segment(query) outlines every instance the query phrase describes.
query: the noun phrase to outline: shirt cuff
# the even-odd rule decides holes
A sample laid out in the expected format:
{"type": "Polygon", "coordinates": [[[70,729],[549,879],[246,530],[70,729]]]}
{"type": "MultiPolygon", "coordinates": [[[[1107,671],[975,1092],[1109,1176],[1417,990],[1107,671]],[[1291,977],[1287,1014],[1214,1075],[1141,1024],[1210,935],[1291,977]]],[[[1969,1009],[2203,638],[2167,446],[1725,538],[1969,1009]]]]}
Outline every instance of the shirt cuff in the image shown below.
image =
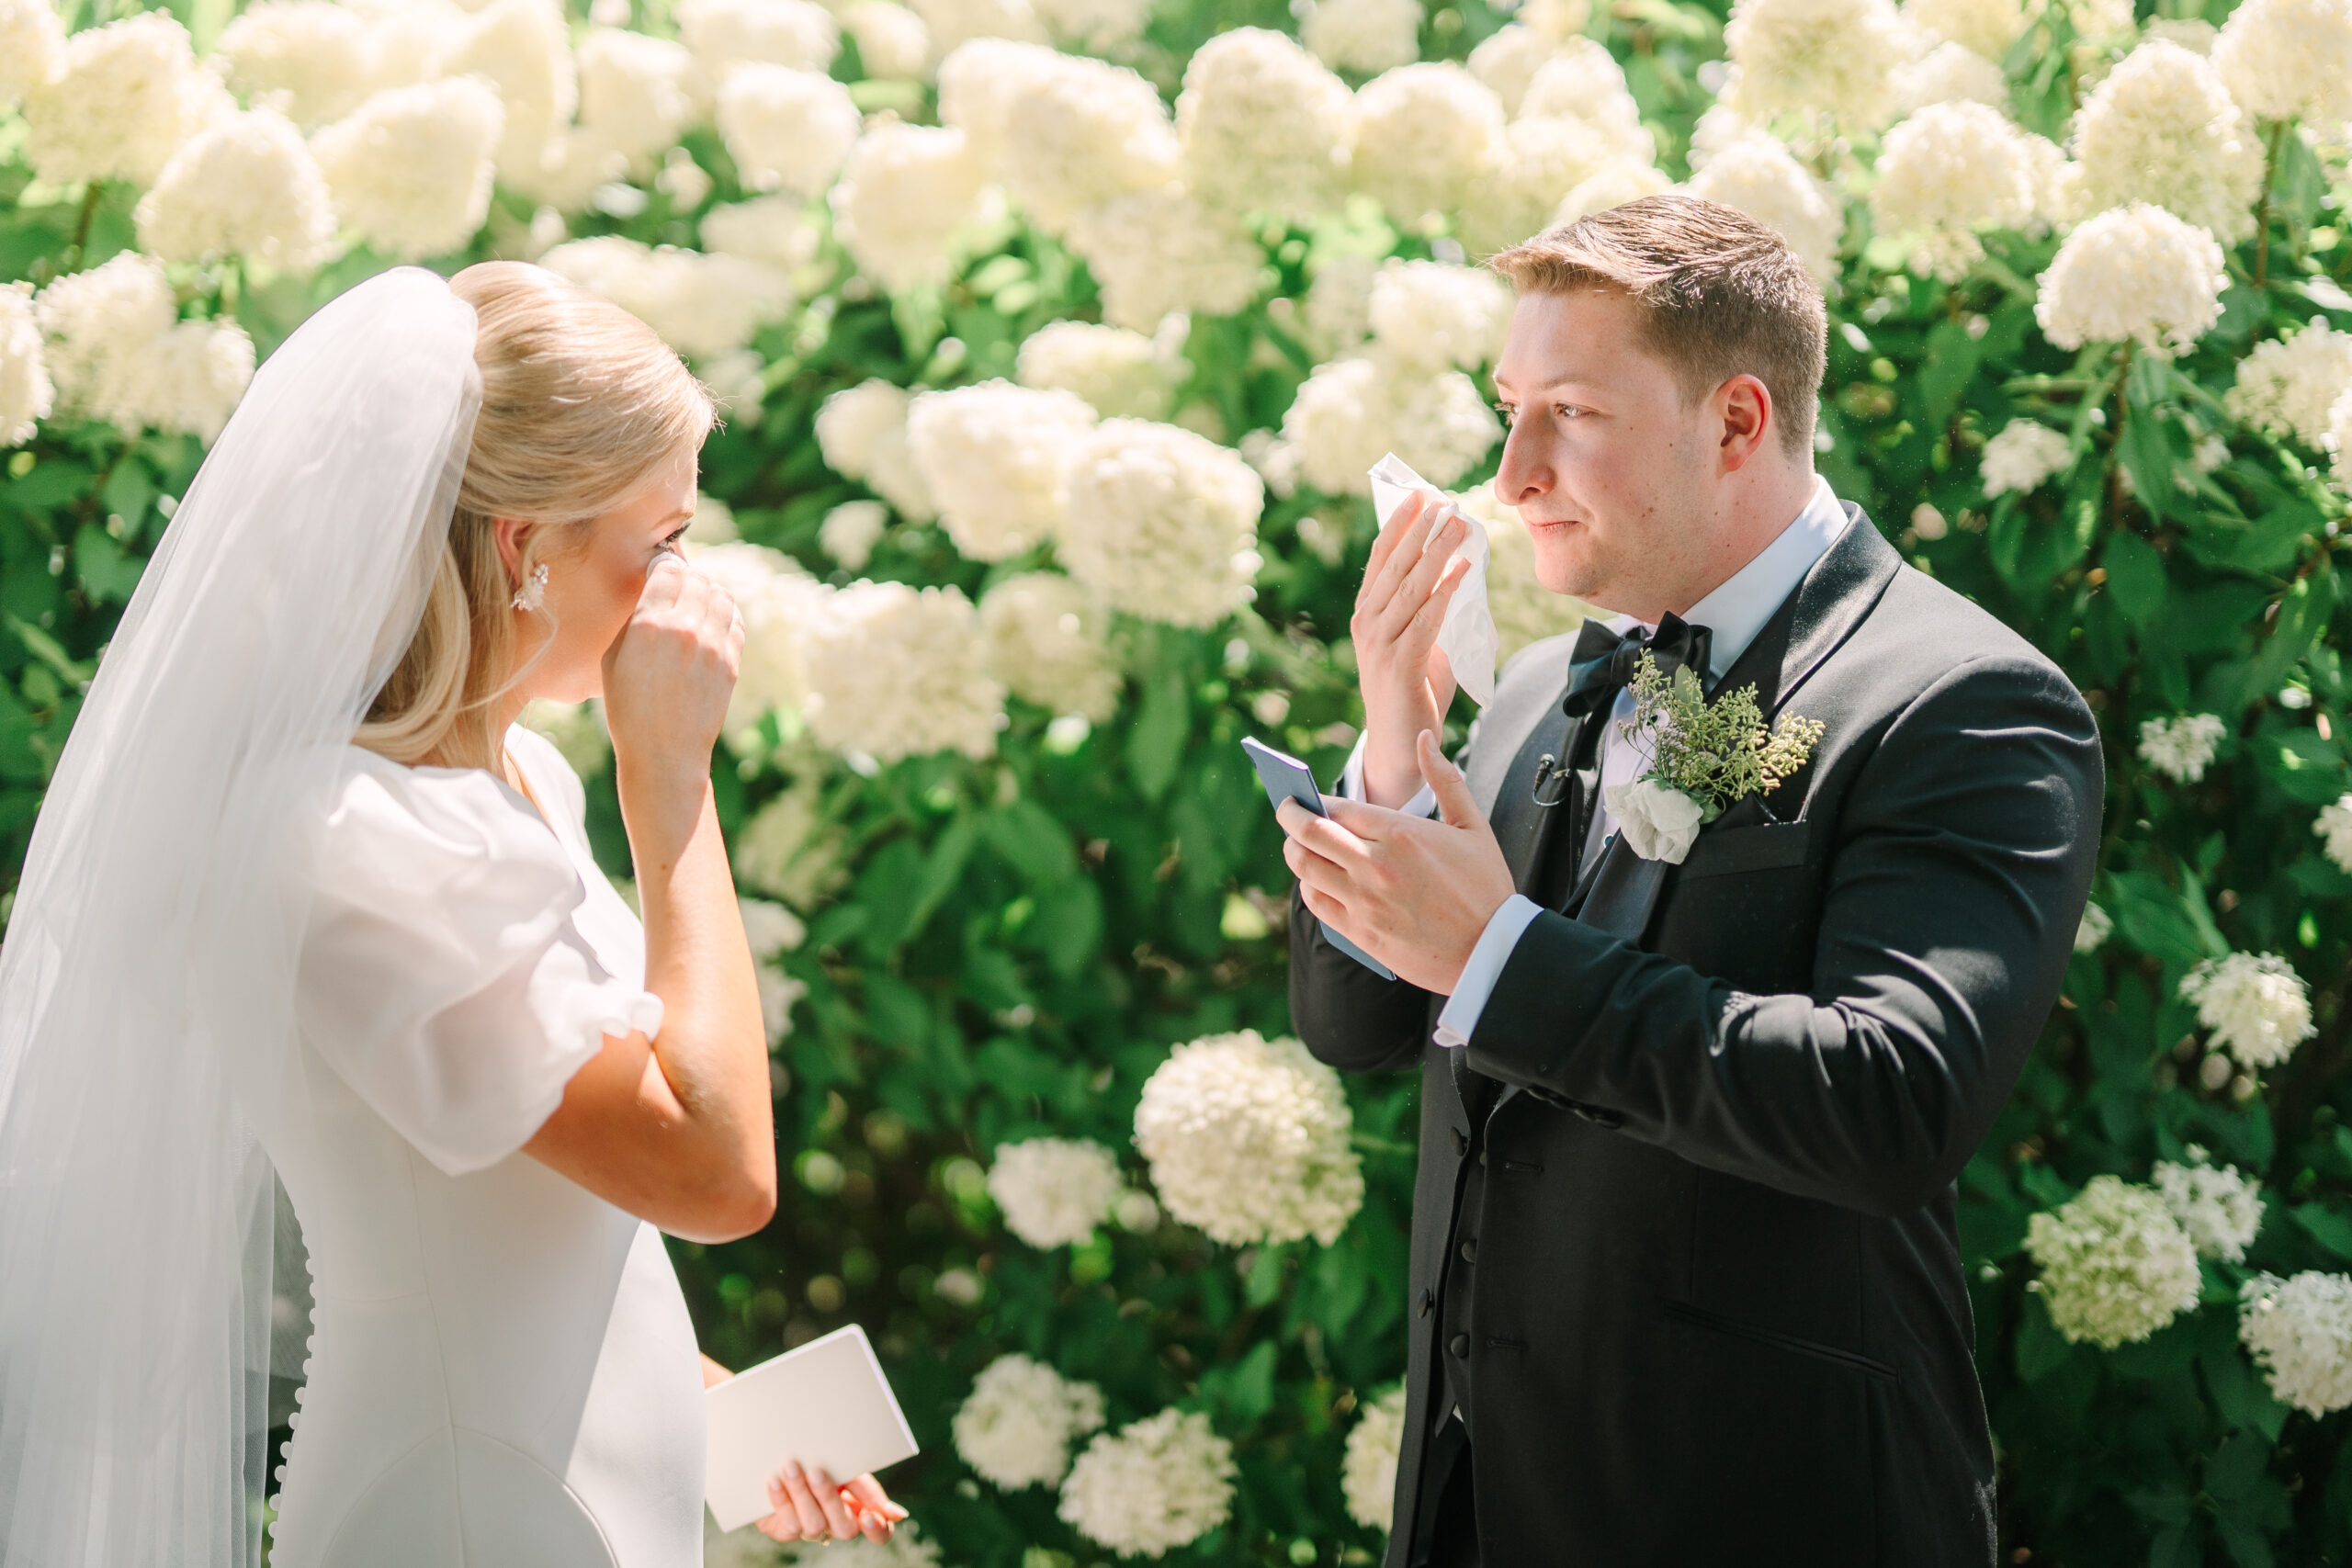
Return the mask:
{"type": "MultiPolygon", "coordinates": [[[[1363,774],[1365,738],[1360,734],[1344,766],[1334,792],[1345,798],[1360,801],[1364,799],[1363,774]]],[[[1433,790],[1425,783],[1421,789],[1399,809],[1405,814],[1433,818],[1438,813],[1433,790]]]]}
{"type": "Polygon", "coordinates": [[[1433,1036],[1436,1044],[1449,1048],[1464,1047],[1476,1029],[1479,1017],[1510,956],[1529,924],[1542,912],[1541,907],[1522,895],[1513,894],[1496,910],[1476,943],[1448,1001],[1440,1015],[1433,1036]]]}

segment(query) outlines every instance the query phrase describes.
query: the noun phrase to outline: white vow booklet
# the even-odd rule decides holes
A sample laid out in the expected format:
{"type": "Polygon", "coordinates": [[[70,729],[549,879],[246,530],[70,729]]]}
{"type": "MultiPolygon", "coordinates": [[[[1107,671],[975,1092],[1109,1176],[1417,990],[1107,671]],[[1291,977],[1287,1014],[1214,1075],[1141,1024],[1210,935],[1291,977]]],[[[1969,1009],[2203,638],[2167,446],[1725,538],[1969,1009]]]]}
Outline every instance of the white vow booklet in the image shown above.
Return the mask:
{"type": "Polygon", "coordinates": [[[707,1390],[707,1457],[706,1498],[720,1530],[734,1530],[775,1511],[766,1485],[788,1459],[808,1468],[822,1467],[838,1483],[913,1456],[919,1449],[862,1328],[853,1324],[754,1367],[707,1390]]]}

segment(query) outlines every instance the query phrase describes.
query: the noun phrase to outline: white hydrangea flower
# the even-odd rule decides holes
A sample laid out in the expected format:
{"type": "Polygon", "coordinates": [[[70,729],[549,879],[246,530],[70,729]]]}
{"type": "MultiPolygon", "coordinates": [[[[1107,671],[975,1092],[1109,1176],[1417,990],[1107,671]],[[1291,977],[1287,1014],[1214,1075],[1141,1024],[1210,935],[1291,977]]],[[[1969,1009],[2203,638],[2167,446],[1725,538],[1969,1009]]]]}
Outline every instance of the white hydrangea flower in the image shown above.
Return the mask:
{"type": "Polygon", "coordinates": [[[1057,1513],[1082,1535],[1125,1556],[1157,1556],[1197,1540],[1224,1524],[1230,1515],[1235,1467],[1230,1443],[1214,1432],[1205,1416],[1170,1408],[1110,1434],[1097,1435],[1078,1459],[1063,1486],[1057,1513]]]}
{"type": "Polygon", "coordinates": [[[1845,228],[1844,202],[1836,190],[1802,165],[1778,139],[1758,135],[1745,139],[1713,155],[1688,184],[1691,194],[1736,209],[1778,233],[1819,287],[1827,287],[1839,274],[1838,253],[1845,228]]]}
{"type": "Polygon", "coordinates": [[[1170,311],[1185,310],[1204,315],[1231,315],[1246,308],[1263,287],[1269,270],[1262,248],[1227,215],[1204,207],[1176,184],[1122,197],[1078,216],[1067,239],[1087,264],[1101,288],[1104,321],[1138,331],[1152,332],[1170,311]]]}
{"type": "Polygon", "coordinates": [[[796,910],[809,911],[846,881],[843,833],[822,818],[820,797],[813,785],[791,787],[765,804],[742,825],[730,850],[734,873],[743,886],[775,897],[796,910]]]}
{"type": "Polygon", "coordinates": [[[1647,164],[1655,160],[1656,146],[1617,61],[1606,47],[1592,39],[1579,37],[1555,43],[1552,54],[1528,84],[1518,111],[1521,119],[1560,118],[1575,120],[1586,126],[1601,145],[1607,157],[1647,164]]]}
{"type": "Polygon", "coordinates": [[[65,33],[52,0],[0,0],[0,110],[12,109],[30,88],[50,79],[62,66],[65,47],[65,33]]]}
{"type": "Polygon", "coordinates": [[[956,587],[915,589],[906,583],[860,581],[832,594],[804,628],[802,649],[811,692],[808,719],[817,741],[836,751],[860,753],[882,763],[951,749],[976,759],[992,755],[1004,718],[1004,687],[987,672],[974,607],[956,587]]]}
{"type": "Polygon", "coordinates": [[[2199,1256],[2233,1263],[2241,1261],[2259,1229],[2264,1213],[2260,1181],[2230,1167],[2211,1164],[2207,1150],[2194,1145],[2188,1146],[2188,1164],[2159,1160],[2153,1168],[2152,1182],[2170,1212],[2180,1224],[2199,1256]]]}
{"type": "Polygon", "coordinates": [[[763,1025],[769,1044],[774,1047],[792,1032],[791,1012],[793,1008],[809,988],[807,983],[788,975],[772,963],[757,963],[754,966],[755,983],[762,1010],[763,1025]]]}
{"type": "Polygon", "coordinates": [[[1507,161],[1471,186],[1464,200],[1458,236],[1472,255],[1490,254],[1523,241],[1549,225],[1564,197],[1594,175],[1623,161],[1611,137],[1588,120],[1567,116],[1521,116],[1507,128],[1507,161]]]}
{"type": "Polygon", "coordinates": [[[274,109],[305,129],[312,129],[347,115],[372,89],[372,50],[366,18],[351,8],[324,0],[259,0],[221,28],[211,57],[212,67],[251,107],[274,109]]]}
{"type": "Polygon", "coordinates": [[[2323,839],[2325,856],[2342,870],[2352,871],[2352,795],[2346,795],[2331,805],[2323,807],[2312,826],[2312,831],[2323,839]]]}
{"type": "MultiPolygon", "coordinates": [[[[568,217],[586,211],[605,187],[627,178],[630,161],[600,131],[574,126],[560,126],[534,152],[498,166],[500,181],[515,194],[537,205],[568,217]]],[[[503,144],[513,145],[512,133],[502,138],[503,144]]]]}
{"type": "Polygon", "coordinates": [[[1670,189],[1671,182],[1664,173],[1646,164],[1612,158],[1572,189],[1553,214],[1553,224],[1570,223],[1591,214],[1670,189]]]}
{"type": "Polygon", "coordinates": [[[463,77],[390,89],[371,96],[352,115],[317,132],[311,148],[330,188],[336,214],[370,247],[390,260],[408,262],[455,252],[468,243],[483,224],[491,199],[494,155],[502,136],[504,111],[495,93],[478,78],[463,77]]]}
{"type": "Polygon", "coordinates": [[[2023,0],[1905,0],[1900,12],[1903,20],[1935,38],[1956,43],[1990,61],[1999,61],[2025,29],[2028,18],[2023,0]]]}
{"type": "Polygon", "coordinates": [[[593,698],[578,703],[564,703],[537,698],[527,703],[518,716],[518,723],[550,740],[574,773],[585,777],[598,773],[611,755],[611,740],[605,725],[602,699],[593,698]]]}
{"type": "Polygon", "coordinates": [[[815,419],[815,432],[825,463],[843,477],[862,481],[903,517],[914,522],[928,522],[938,515],[937,504],[911,457],[907,430],[910,393],[876,378],[828,396],[815,419]]]}
{"type": "Polygon", "coordinates": [[[2315,448],[2324,446],[2331,407],[2352,385],[2352,333],[2335,330],[2324,318],[2315,318],[2309,326],[2290,336],[2257,344],[2238,366],[2233,386],[2224,398],[2224,408],[2233,416],[2276,436],[2290,435],[2315,448]]]}
{"type": "Polygon", "coordinates": [[[2164,39],[2177,44],[2208,59],[2211,58],[2219,32],[2213,24],[2199,18],[2151,17],[2140,29],[2143,39],[2164,39]]]}
{"type": "Polygon", "coordinates": [[[2143,42],[2101,80],[2075,118],[2070,146],[2075,159],[2069,199],[2079,215],[2139,202],[2157,206],[2233,244],[2254,231],[2253,209],[2264,178],[2265,154],[2255,128],[2206,60],[2176,44],[2160,39],[2143,42]]]}
{"type": "Polygon", "coordinates": [[[1419,60],[1419,31],[1424,13],[1419,0],[1309,0],[1298,30],[1301,42],[1328,67],[1371,76],[1419,60]]]}
{"type": "Polygon", "coordinates": [[[682,40],[712,82],[721,81],[733,68],[749,63],[770,63],[821,73],[831,68],[839,48],[839,26],[826,8],[808,0],[678,0],[673,12],[682,40]]]}
{"type": "Polygon", "coordinates": [[[1384,355],[1340,359],[1317,367],[1298,392],[1281,426],[1283,437],[1295,446],[1301,475],[1311,486],[1331,494],[1369,495],[1368,468],[1391,450],[1434,485],[1451,486],[1487,455],[1501,433],[1498,418],[1474,381],[1459,372],[1418,373],[1394,366],[1384,355]]]}
{"type": "Polygon", "coordinates": [[[860,270],[890,290],[944,281],[951,266],[946,244],[958,230],[983,218],[989,209],[986,175],[964,132],[953,128],[911,126],[890,119],[865,132],[852,149],[829,197],[837,235],[860,270]]]}
{"type": "Polygon", "coordinates": [[[913,7],[923,19],[933,36],[934,51],[943,57],[976,39],[1003,39],[1039,45],[1049,43],[1047,28],[1030,0],[912,0],[913,7]]]}
{"type": "Polygon", "coordinates": [[[872,80],[916,80],[922,78],[933,52],[929,28],[915,12],[894,0],[857,0],[841,13],[841,27],[855,40],[865,75],[872,80]]]}
{"type": "Polygon", "coordinates": [[[737,606],[744,623],[744,646],[723,727],[727,736],[741,735],[772,711],[798,711],[808,705],[808,682],[801,649],[805,626],[823,610],[830,592],[779,550],[741,541],[703,545],[689,538],[684,554],[691,569],[723,587],[737,606]]]}
{"type": "Polygon", "coordinates": [[[1558,41],[1517,20],[1496,29],[1472,50],[1465,62],[1472,73],[1496,92],[1507,116],[1518,116],[1526,90],[1537,73],[1552,59],[1559,48],[1558,41]]]}
{"type": "Polygon", "coordinates": [[[26,82],[22,109],[26,126],[25,153],[40,180],[56,186],[94,179],[119,179],[148,186],[186,140],[235,106],[215,75],[198,67],[187,28],[165,12],[151,11],[75,33],[66,42],[57,70],[45,80],[26,82]]]}
{"type": "Polygon", "coordinates": [[[54,392],[32,303],[32,286],[26,282],[0,284],[0,449],[17,446],[32,438],[39,421],[49,416],[54,405],[54,392]]]}
{"type": "Polygon", "coordinates": [[[591,29],[576,51],[580,125],[601,134],[614,148],[633,161],[647,160],[673,147],[700,116],[697,69],[693,54],[681,44],[619,27],[591,29]]]}
{"type": "Polygon", "coordinates": [[[945,55],[937,69],[937,101],[940,124],[962,130],[981,166],[992,179],[1003,176],[1008,127],[1014,104],[1023,93],[1056,71],[1061,57],[1044,43],[983,36],[963,43],[945,55]]]}
{"type": "Polygon", "coordinates": [[[1125,195],[1162,187],[1175,175],[1179,152],[1175,130],[1155,87],[1133,70],[1079,56],[1051,54],[1051,68],[1039,70],[1012,99],[1005,118],[1004,184],[1014,200],[1046,231],[1060,235],[1080,212],[1125,195]]]}
{"type": "Polygon", "coordinates": [[[1370,294],[1381,264],[1375,258],[1359,252],[1343,252],[1320,258],[1312,273],[1301,313],[1307,344],[1320,359],[1337,358],[1364,343],[1370,335],[1370,294]]]}
{"type": "Polygon", "coordinates": [[[907,428],[912,463],[940,508],[942,523],[959,550],[973,560],[1000,560],[1020,554],[1048,536],[1063,515],[1063,471],[1080,439],[1096,423],[1092,409],[1068,392],[1032,389],[994,378],[976,385],[917,395],[910,407],[907,428]]]}
{"type": "Polygon", "coordinates": [[[113,423],[128,434],[146,429],[194,434],[208,443],[217,436],[251,379],[255,356],[252,339],[234,323],[177,321],[174,293],[160,264],[136,252],[122,252],[98,268],[60,278],[41,290],[34,303],[59,406],[113,423]]]}
{"type": "Polygon", "coordinates": [[[1517,11],[1518,19],[1540,36],[1558,43],[1584,32],[1589,23],[1592,8],[1590,0],[1523,0],[1517,11]]]}
{"type": "Polygon", "coordinates": [[[769,63],[753,63],[733,70],[718,90],[716,121],[747,189],[787,191],[806,197],[823,193],[840,172],[861,131],[862,117],[846,86],[821,73],[769,63]]]}
{"type": "Polygon", "coordinates": [[[1136,1139],[1169,1213],[1229,1246],[1293,1241],[1312,1235],[1328,1247],[1336,1241],[1363,1201],[1363,1184],[1358,1157],[1351,1144],[1352,1116],[1336,1074],[1292,1038],[1265,1041],[1254,1031],[1208,1036],[1177,1047],[1145,1084],[1136,1115],[1136,1139]]]}
{"type": "Polygon", "coordinates": [[[1337,208],[1344,197],[1347,161],[1355,135],[1355,101],[1344,83],[1288,36],[1264,28],[1244,28],[1223,32],[1204,44],[1188,61],[1175,110],[1184,186],[1197,199],[1237,215],[1263,210],[1295,221],[1307,221],[1337,208]]]}
{"type": "Polygon", "coordinates": [[[1401,1383],[1365,1406],[1346,1441],[1342,1472],[1342,1492],[1349,1516],[1363,1527],[1386,1532],[1391,1530],[1396,1472],[1405,1419],[1406,1391],[1401,1383]]]}
{"type": "Polygon", "coordinates": [[[806,939],[806,927],[800,919],[782,904],[750,896],[739,895],[739,910],[745,931],[748,948],[753,959],[763,962],[773,960],[783,953],[797,950],[806,939]]]}
{"type": "Polygon", "coordinates": [[[1724,29],[1724,46],[1735,69],[1722,96],[1739,113],[1760,121],[1782,114],[1830,116],[1846,130],[1867,130],[1884,124],[1895,107],[1894,73],[1915,53],[1915,39],[1888,0],[1736,0],[1724,29]]]}
{"type": "Polygon", "coordinates": [[[1079,397],[1102,416],[1160,419],[1170,412],[1174,389],[1160,346],[1152,338],[1125,328],[1066,321],[1049,323],[1023,342],[1016,359],[1015,378],[1023,387],[1063,390],[1079,397]]]}
{"type": "Polygon", "coordinates": [[[714,207],[701,217],[699,231],[706,250],[742,257],[793,274],[815,260],[821,243],[821,231],[810,219],[806,204],[795,197],[776,194],[714,207]]]}
{"type": "Polygon", "coordinates": [[[578,83],[571,50],[568,26],[558,0],[497,0],[469,17],[458,29],[436,73],[447,76],[480,74],[498,90],[505,113],[496,168],[501,178],[522,185],[546,172],[552,143],[560,152],[578,103],[578,83]]]}
{"type": "Polygon", "coordinates": [[[2327,433],[2324,444],[2333,455],[2333,471],[2338,487],[2352,492],[2352,389],[2347,389],[2330,409],[2327,433]]]}
{"type": "Polygon", "coordinates": [[[1146,420],[1107,420],[1070,447],[1057,551],[1069,574],[1110,608],[1172,626],[1213,626],[1250,599],[1260,565],[1255,529],[1264,500],[1262,480],[1237,453],[1188,430],[1146,420]]]}
{"type": "Polygon", "coordinates": [[[1029,1246],[1044,1248],[1084,1244],[1104,1221],[1124,1189],[1114,1155],[1094,1141],[1037,1137],[999,1146],[987,1176],[988,1191],[1003,1215],[1008,1228],[1029,1246]]]}
{"type": "Polygon", "coordinates": [[[222,118],[182,145],[139,202],[135,215],[141,247],[166,262],[201,263],[231,256],[250,256],[284,270],[306,274],[326,258],[334,239],[335,220],[327,182],[294,124],[274,111],[264,109],[222,118]]]}
{"type": "Polygon", "coordinates": [[[2211,49],[2214,68],[2234,99],[2249,115],[2269,119],[2343,120],[2352,117],[2352,5],[2346,0],[2246,0],[2231,12],[2211,49]]]}
{"type": "Polygon", "coordinates": [[[2088,1341],[2107,1348],[2146,1337],[2197,1303],[2202,1280],[2191,1240],[2154,1189],[2127,1183],[2113,1175],[2100,1175],[2056,1212],[2037,1213],[2030,1220],[2025,1249],[2041,1272],[2037,1282],[2053,1323],[2070,1342],[2088,1341]]]}
{"type": "Polygon", "coordinates": [[[1472,371],[1498,358],[1516,299],[1508,282],[1488,269],[1430,261],[1390,259],[1375,273],[1368,304],[1368,321],[1374,342],[1404,367],[1429,373],[1453,367],[1472,371]]]}
{"type": "Polygon", "coordinates": [[[2272,1392],[2280,1401],[2317,1417],[2352,1404],[2352,1276],[2306,1270],[2284,1280],[2265,1271],[2242,1286],[2239,1337],[2265,1372],[2272,1392]]]}
{"type": "Polygon", "coordinates": [[[612,300],[640,318],[678,352],[701,359],[743,346],[762,325],[785,318],[797,301],[788,277],[775,268],[732,255],[706,254],[666,245],[654,248],[616,234],[564,243],[545,253],[538,265],[612,300]]]}
{"type": "Polygon", "coordinates": [[[361,16],[367,28],[368,80],[371,94],[435,79],[446,56],[461,35],[469,16],[450,0],[339,0],[338,8],[361,16]]]}
{"type": "Polygon", "coordinates": [[[2073,942],[2074,951],[2078,953],[2093,953],[2107,941],[2113,930],[2113,918],[2106,909],[2095,903],[2086,903],[2073,942]]]}
{"type": "Polygon", "coordinates": [[[2179,995],[2197,1005],[2199,1021],[2211,1032],[2212,1045],[2227,1051],[2243,1066],[2258,1070],[2286,1062],[2297,1044],[2316,1033],[2307,985],[2285,959],[2274,953],[2233,953],[2223,959],[2200,961],[2180,982],[2179,995]]]}
{"type": "Polygon", "coordinates": [[[1977,102],[1934,103],[1901,121],[1884,135],[1870,203],[1875,229],[1883,235],[1911,238],[1928,270],[1948,281],[1957,280],[1984,253],[1976,230],[2027,228],[2036,214],[2040,171],[2031,143],[2000,111],[1977,102]]]}
{"type": "Polygon", "coordinates": [[[1057,41],[1067,47],[1097,55],[1113,55],[1125,51],[1139,39],[1151,16],[1151,0],[1032,0],[1034,9],[1057,41]]]}
{"type": "MultiPolygon", "coordinates": [[[[828,511],[820,526],[819,544],[826,555],[844,569],[853,572],[864,570],[887,527],[889,511],[881,502],[862,500],[840,503],[828,511]]],[[[988,603],[984,597],[981,606],[984,618],[988,603]]]]}
{"type": "Polygon", "coordinates": [[[2008,97],[2007,79],[1998,64],[1957,43],[1945,42],[1897,71],[1894,87],[1900,112],[1909,113],[1931,105],[1959,101],[1973,101],[1998,108],[2005,106],[2008,97]]]}
{"type": "Polygon", "coordinates": [[[1427,214],[1453,210],[1474,183],[1488,178],[1508,160],[1509,146],[1501,104],[1491,89],[1458,63],[1431,62],[1400,66],[1368,82],[1356,96],[1358,120],[1351,168],[1354,186],[1373,197],[1396,222],[1410,229],[1419,225],[1427,214]]]}
{"type": "Polygon", "coordinates": [[[2072,349],[2091,342],[2135,341],[2149,352],[2167,355],[2186,352],[2218,321],[2227,274],[2222,252],[2212,234],[2158,207],[2136,203],[2098,214],[2069,234],[2041,279],[2035,312],[2045,336],[2056,346],[2072,349]]]}
{"type": "Polygon", "coordinates": [[[2197,714],[2168,719],[2158,716],[2142,722],[2137,752],[2142,760],[2177,783],[2198,783],[2211,761],[2228,728],[2217,715],[2197,714]]]}
{"type": "Polygon", "coordinates": [[[978,1476],[1006,1490],[1059,1483],[1069,1468],[1071,1441],[1103,1426],[1104,1411],[1102,1391],[1091,1383],[1062,1378],[1054,1369],[1018,1352],[997,1357],[977,1377],[971,1393],[955,1414],[951,1428],[956,1453],[978,1476]]]}
{"type": "Polygon", "coordinates": [[[1078,714],[1099,725],[1114,713],[1124,681],[1109,652],[1105,613],[1080,583],[1060,573],[1022,573],[997,582],[982,595],[978,610],[989,671],[1014,694],[1058,715],[1078,714]]]}
{"type": "Polygon", "coordinates": [[[1486,525],[1491,547],[1487,577],[1489,608],[1498,634],[1498,668],[1531,643],[1577,630],[1589,612],[1577,598],[1546,589],[1537,577],[1532,540],[1518,509],[1497,499],[1492,480],[1464,491],[1456,498],[1459,508],[1486,525]]]}
{"type": "Polygon", "coordinates": [[[2028,418],[2014,419],[1987,441],[1980,461],[1981,481],[1987,498],[2008,492],[2030,493],[2049,479],[2070,468],[2074,460],[2071,442],[2065,434],[2028,418]]]}

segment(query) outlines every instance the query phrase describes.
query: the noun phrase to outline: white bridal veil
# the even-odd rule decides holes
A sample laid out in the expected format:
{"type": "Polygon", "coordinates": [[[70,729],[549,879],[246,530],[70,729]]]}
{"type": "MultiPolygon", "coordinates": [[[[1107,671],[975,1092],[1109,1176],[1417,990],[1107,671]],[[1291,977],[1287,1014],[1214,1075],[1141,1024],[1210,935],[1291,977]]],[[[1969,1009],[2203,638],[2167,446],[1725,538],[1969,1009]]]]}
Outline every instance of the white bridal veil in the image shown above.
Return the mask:
{"type": "Polygon", "coordinates": [[[170,523],[101,662],[45,797],[0,955],[0,1564],[6,1568],[243,1568],[257,1561],[266,1448],[274,1179],[263,1147],[292,1034],[295,967],[308,910],[294,870],[303,814],[334,780],[341,752],[413,634],[449,521],[481,397],[474,311],[430,271],[402,266],[356,287],[313,315],[265,363],[170,523]]]}

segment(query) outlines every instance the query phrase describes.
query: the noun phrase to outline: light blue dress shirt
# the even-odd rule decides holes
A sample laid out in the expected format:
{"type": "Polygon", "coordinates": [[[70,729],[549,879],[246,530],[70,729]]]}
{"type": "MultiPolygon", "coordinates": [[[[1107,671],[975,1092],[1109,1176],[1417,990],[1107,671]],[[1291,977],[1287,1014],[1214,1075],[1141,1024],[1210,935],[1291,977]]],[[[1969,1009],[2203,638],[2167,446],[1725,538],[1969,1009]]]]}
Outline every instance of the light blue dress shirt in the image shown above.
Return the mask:
{"type": "MultiPolygon", "coordinates": [[[[1826,480],[1817,476],[1813,494],[1791,525],[1742,569],[1684,613],[1684,621],[1711,629],[1710,676],[1716,682],[1724,677],[1814,565],[1841,537],[1850,520],[1826,480]]],[[[1543,908],[1516,892],[1491,916],[1435,1026],[1433,1039],[1443,1047],[1465,1046],[1495,984],[1522,934],[1543,908]]],[[[1601,741],[1600,788],[1637,777],[1645,760],[1623,735],[1621,726],[1633,716],[1635,704],[1629,692],[1620,694],[1601,741]]],[[[1587,857],[1600,852],[1616,828],[1604,802],[1597,804],[1586,847],[1587,857]]],[[[1362,799],[1363,745],[1361,739],[1341,776],[1341,794],[1362,799]]],[[[1435,814],[1434,794],[1425,785],[1403,809],[1423,816],[1435,814]]],[[[1621,634],[1639,623],[1622,615],[1611,623],[1621,634]]]]}

